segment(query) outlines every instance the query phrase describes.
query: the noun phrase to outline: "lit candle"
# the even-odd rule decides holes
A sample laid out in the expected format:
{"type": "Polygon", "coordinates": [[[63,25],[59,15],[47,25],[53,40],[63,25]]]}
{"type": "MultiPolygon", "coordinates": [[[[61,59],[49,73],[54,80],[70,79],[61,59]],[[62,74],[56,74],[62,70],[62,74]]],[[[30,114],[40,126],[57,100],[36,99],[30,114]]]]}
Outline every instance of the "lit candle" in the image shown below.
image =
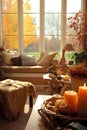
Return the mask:
{"type": "Polygon", "coordinates": [[[85,83],[84,86],[80,86],[79,88],[78,95],[78,114],[82,116],[87,116],[87,87],[85,83]]]}
{"type": "Polygon", "coordinates": [[[78,99],[77,92],[75,91],[65,91],[64,95],[64,99],[66,103],[71,105],[73,110],[73,112],[77,112],[77,103],[78,99]]]}

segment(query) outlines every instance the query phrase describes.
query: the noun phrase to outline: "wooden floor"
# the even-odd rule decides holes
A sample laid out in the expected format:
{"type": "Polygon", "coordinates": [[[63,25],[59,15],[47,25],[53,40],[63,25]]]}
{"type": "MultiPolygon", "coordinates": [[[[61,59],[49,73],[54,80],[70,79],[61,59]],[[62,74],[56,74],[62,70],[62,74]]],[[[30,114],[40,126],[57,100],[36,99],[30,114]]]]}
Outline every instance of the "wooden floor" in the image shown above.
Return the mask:
{"type": "Polygon", "coordinates": [[[28,99],[30,98],[28,98],[26,103],[25,106],[23,113],[22,111],[21,113],[17,120],[16,121],[12,121],[10,122],[5,119],[1,117],[0,118],[0,130],[24,130],[28,120],[30,116],[30,114],[32,110],[30,110],[28,102],[29,102],[28,99]]]}
{"type": "Polygon", "coordinates": [[[41,107],[41,105],[43,102],[44,101],[50,98],[52,96],[48,95],[38,95],[36,102],[33,108],[32,113],[31,112],[30,118],[27,123],[25,130],[30,130],[28,129],[33,130],[53,130],[53,128],[48,125],[47,124],[47,123],[42,120],[40,114],[39,116],[38,109],[42,108],[41,107]]]}

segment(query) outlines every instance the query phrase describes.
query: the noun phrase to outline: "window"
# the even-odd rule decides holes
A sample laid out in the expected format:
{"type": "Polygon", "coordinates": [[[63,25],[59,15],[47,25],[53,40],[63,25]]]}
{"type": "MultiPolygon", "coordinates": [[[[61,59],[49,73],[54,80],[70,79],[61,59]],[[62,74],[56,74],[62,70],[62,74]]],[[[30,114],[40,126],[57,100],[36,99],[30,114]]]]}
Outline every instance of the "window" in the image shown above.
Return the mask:
{"type": "Polygon", "coordinates": [[[50,0],[45,0],[45,12],[44,10],[45,14],[45,31],[44,29],[45,33],[45,39],[44,37],[45,41],[45,50],[48,51],[53,51],[57,50],[55,51],[60,51],[60,47],[61,33],[61,0],[54,0],[56,1],[50,0]],[[49,5],[50,2],[50,7],[49,5]]]}
{"type": "Polygon", "coordinates": [[[2,20],[2,30],[3,28],[2,33],[4,33],[0,35],[3,36],[2,38],[4,41],[6,45],[6,48],[9,49],[10,48],[12,50],[18,49],[18,10],[17,1],[16,0],[10,1],[12,0],[9,0],[9,2],[6,0],[2,0],[2,18],[1,16],[2,20]]]}
{"type": "Polygon", "coordinates": [[[23,23],[24,27],[23,25],[24,35],[24,53],[30,52],[33,53],[31,52],[35,53],[33,52],[39,52],[39,44],[40,30],[39,32],[40,28],[40,21],[39,23],[40,19],[40,1],[38,0],[24,0],[23,3],[23,23]]]}
{"type": "Polygon", "coordinates": [[[60,52],[60,51],[65,43],[67,42],[71,35],[66,35],[67,27],[66,25],[68,24],[67,19],[70,16],[81,10],[84,5],[85,4],[82,3],[86,1],[80,0],[73,2],[73,0],[1,0],[0,3],[0,12],[1,10],[0,17],[0,29],[1,27],[0,34],[0,40],[1,42],[4,41],[6,49],[15,50],[19,52],[19,53],[32,54],[36,56],[42,51],[47,51],[51,52],[52,51],[56,51],[60,52]],[[79,6],[75,6],[75,4],[77,5],[79,6]]]}

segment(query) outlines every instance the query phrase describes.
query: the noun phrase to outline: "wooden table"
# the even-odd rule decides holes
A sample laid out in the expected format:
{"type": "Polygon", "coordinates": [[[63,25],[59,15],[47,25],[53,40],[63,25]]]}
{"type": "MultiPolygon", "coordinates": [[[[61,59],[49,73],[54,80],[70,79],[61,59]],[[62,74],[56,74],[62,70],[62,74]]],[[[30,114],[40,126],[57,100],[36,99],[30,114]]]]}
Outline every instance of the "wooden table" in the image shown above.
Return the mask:
{"type": "Polygon", "coordinates": [[[49,75],[51,74],[47,73],[49,74],[44,74],[43,77],[43,79],[48,81],[48,83],[50,86],[50,94],[55,94],[53,93],[55,90],[57,94],[57,89],[59,91],[60,95],[63,95],[65,90],[68,89],[66,88],[72,89],[71,84],[71,80],[69,81],[60,80],[56,79],[52,79],[49,75]]]}
{"type": "MultiPolygon", "coordinates": [[[[41,103],[42,105],[43,101],[48,99],[53,95],[38,95],[37,99],[32,111],[29,119],[25,128],[25,130],[53,130],[53,128],[47,125],[49,124],[45,122],[44,121],[40,115],[38,113],[38,109],[41,108],[41,103]]],[[[78,130],[87,130],[87,127],[83,126],[80,124],[78,124],[78,128],[81,128],[78,130]]],[[[70,130],[66,128],[63,128],[65,129],[61,129],[64,130],[70,130]]]]}
{"type": "Polygon", "coordinates": [[[25,130],[54,130],[44,122],[40,115],[39,115],[37,110],[41,107],[41,103],[42,104],[44,100],[46,100],[52,96],[50,95],[39,95],[37,98],[36,102],[34,106],[30,117],[26,126],[25,130]]]}
{"type": "MultiPolygon", "coordinates": [[[[29,119],[25,128],[25,130],[53,130],[53,128],[52,127],[47,124],[49,123],[44,122],[42,118],[38,113],[38,109],[41,108],[41,104],[44,103],[42,102],[50,98],[52,95],[38,95],[37,99],[32,111],[29,119]]],[[[67,130],[65,129],[67,128],[63,129],[63,130],[67,130]]]]}

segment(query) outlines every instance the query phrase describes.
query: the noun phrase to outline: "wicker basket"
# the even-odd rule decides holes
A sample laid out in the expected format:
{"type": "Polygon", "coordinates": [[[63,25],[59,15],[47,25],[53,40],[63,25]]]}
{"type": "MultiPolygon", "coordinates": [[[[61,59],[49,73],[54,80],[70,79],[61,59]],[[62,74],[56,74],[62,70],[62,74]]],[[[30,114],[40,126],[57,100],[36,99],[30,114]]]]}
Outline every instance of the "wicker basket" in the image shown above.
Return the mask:
{"type": "Polygon", "coordinates": [[[64,115],[60,113],[56,113],[46,108],[46,105],[50,100],[51,99],[44,101],[40,109],[38,109],[38,113],[39,113],[43,120],[43,121],[47,122],[49,126],[50,126],[55,130],[65,130],[65,127],[67,130],[67,126],[68,127],[70,123],[75,122],[79,122],[83,124],[83,123],[87,124],[87,117],[83,117],[85,118],[81,117],[75,113],[76,114],[70,115],[64,115]]]}

